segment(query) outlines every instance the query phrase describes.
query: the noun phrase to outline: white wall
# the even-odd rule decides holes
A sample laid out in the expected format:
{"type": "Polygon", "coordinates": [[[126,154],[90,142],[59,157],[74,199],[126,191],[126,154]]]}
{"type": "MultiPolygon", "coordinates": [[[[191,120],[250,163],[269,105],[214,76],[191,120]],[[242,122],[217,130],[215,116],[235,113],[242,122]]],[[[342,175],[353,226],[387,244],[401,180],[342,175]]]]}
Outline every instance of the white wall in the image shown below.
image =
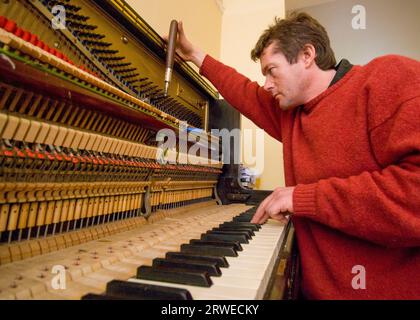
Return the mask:
{"type": "Polygon", "coordinates": [[[194,43],[198,44],[205,51],[211,53],[214,57],[218,58],[220,54],[222,14],[218,2],[214,0],[125,0],[158,34],[163,35],[168,34],[171,19],[182,20],[189,39],[194,43]]]}
{"type": "Polygon", "coordinates": [[[399,54],[420,60],[420,43],[419,39],[420,29],[420,0],[339,0],[320,3],[316,0],[286,0],[286,11],[298,9],[314,16],[326,29],[329,34],[332,47],[338,61],[344,57],[354,64],[365,64],[376,57],[387,54],[399,54]],[[352,8],[357,5],[362,5],[366,12],[366,29],[353,29],[352,22],[357,13],[352,13],[352,8]]]}
{"type": "MultiPolygon", "coordinates": [[[[255,63],[250,59],[250,53],[262,32],[273,22],[275,17],[284,17],[285,13],[284,4],[284,0],[224,0],[223,3],[224,10],[223,15],[221,45],[221,53],[220,57],[221,61],[233,67],[253,80],[257,81],[262,85],[264,82],[264,78],[261,73],[259,62],[255,63]]],[[[257,185],[258,189],[272,189],[278,186],[283,186],[284,184],[282,145],[265,133],[264,142],[264,170],[257,185]]],[[[242,116],[242,129],[254,129],[258,128],[250,121],[246,118],[242,116]]],[[[242,146],[241,150],[249,146],[248,144],[242,146]]],[[[255,149],[255,139],[253,143],[255,149]]]]}

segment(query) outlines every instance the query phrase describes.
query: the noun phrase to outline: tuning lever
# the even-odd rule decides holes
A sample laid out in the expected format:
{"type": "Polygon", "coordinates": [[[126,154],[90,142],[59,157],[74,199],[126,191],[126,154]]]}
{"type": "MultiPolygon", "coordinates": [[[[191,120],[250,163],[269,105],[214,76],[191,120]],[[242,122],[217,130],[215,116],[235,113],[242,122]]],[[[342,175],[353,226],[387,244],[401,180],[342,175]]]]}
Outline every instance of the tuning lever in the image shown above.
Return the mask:
{"type": "Polygon", "coordinates": [[[172,20],[170,26],[170,27],[167,50],[166,62],[165,77],[165,85],[164,92],[165,96],[167,96],[169,87],[169,84],[171,80],[174,60],[175,51],[176,43],[178,28],[178,24],[176,20],[172,20]]]}

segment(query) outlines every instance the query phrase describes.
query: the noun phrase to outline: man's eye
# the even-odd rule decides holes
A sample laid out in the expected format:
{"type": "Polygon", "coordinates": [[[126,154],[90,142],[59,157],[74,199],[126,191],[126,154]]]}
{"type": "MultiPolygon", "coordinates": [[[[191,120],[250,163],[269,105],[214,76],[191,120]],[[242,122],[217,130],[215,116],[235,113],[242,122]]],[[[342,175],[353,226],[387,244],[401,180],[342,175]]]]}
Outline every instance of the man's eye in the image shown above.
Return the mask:
{"type": "Polygon", "coordinates": [[[268,72],[271,76],[273,72],[273,70],[276,68],[273,67],[269,68],[268,72]]]}

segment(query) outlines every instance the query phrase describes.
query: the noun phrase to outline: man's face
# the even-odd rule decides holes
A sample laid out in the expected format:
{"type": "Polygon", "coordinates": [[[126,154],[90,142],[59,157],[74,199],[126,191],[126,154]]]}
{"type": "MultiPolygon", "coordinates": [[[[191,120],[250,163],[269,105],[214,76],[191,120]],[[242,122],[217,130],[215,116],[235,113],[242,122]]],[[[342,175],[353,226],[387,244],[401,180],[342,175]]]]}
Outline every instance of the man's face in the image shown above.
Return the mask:
{"type": "Polygon", "coordinates": [[[290,65],[283,53],[274,51],[275,44],[273,43],[265,48],[260,58],[261,68],[262,72],[265,77],[264,89],[271,93],[273,97],[277,100],[281,109],[286,110],[296,107],[305,103],[303,96],[306,87],[305,74],[305,67],[302,61],[298,58],[296,63],[290,65]]]}

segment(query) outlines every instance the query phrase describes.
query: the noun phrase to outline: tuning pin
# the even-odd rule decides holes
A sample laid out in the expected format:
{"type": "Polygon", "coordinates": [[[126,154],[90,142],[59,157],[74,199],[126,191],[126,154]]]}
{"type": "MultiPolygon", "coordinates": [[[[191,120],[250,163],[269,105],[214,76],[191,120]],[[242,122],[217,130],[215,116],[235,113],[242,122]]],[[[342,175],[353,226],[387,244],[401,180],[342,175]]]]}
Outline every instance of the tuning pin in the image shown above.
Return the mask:
{"type": "Polygon", "coordinates": [[[59,1],[44,1],[44,2],[46,5],[47,6],[51,8],[56,5],[57,5],[57,2],[59,1]]]}
{"type": "Polygon", "coordinates": [[[95,45],[99,47],[104,47],[106,48],[111,46],[113,44],[111,43],[101,41],[97,41],[96,40],[95,45]]]}
{"type": "Polygon", "coordinates": [[[157,101],[165,99],[167,97],[161,92],[163,91],[159,90],[159,95],[154,95],[156,96],[152,99],[155,101],[157,101]]]}
{"type": "MultiPolygon", "coordinates": [[[[115,71],[118,73],[127,73],[132,72],[138,70],[135,68],[131,68],[127,69],[121,69],[115,71]]],[[[140,74],[135,74],[138,75],[140,74]]]]}
{"type": "Polygon", "coordinates": [[[104,35],[88,32],[86,32],[78,30],[73,30],[72,32],[74,36],[75,36],[82,39],[93,39],[100,40],[104,38],[106,36],[104,35]]]}
{"type": "Polygon", "coordinates": [[[131,83],[135,83],[139,82],[138,78],[133,78],[135,79],[130,79],[129,82],[131,83]]]}
{"type": "Polygon", "coordinates": [[[87,46],[103,48],[111,46],[111,43],[104,42],[102,41],[84,40],[82,41],[83,45],[87,46]]]}
{"type": "Polygon", "coordinates": [[[76,37],[81,38],[89,38],[89,34],[88,33],[77,30],[71,30],[72,34],[76,37]]]}
{"type": "Polygon", "coordinates": [[[158,86],[153,86],[151,87],[146,89],[141,92],[146,95],[149,99],[152,95],[152,94],[154,91],[158,86]]]}
{"type": "Polygon", "coordinates": [[[85,29],[91,31],[93,31],[97,29],[98,27],[99,26],[85,24],[85,29]]]}
{"type": "Polygon", "coordinates": [[[130,66],[133,63],[129,62],[127,63],[111,64],[107,65],[111,68],[118,68],[130,66]]]}
{"type": "Polygon", "coordinates": [[[66,25],[71,29],[92,31],[96,29],[97,27],[98,26],[87,25],[89,24],[80,23],[73,21],[68,21],[66,25]]]}
{"type": "Polygon", "coordinates": [[[150,81],[145,83],[141,85],[140,84],[140,88],[144,88],[150,85],[151,84],[152,84],[154,83],[150,81]]]}
{"type": "Polygon", "coordinates": [[[130,79],[136,77],[140,74],[137,73],[135,74],[120,76],[122,79],[127,79],[125,80],[130,79]]]}
{"type": "Polygon", "coordinates": [[[105,62],[110,61],[120,61],[125,59],[125,57],[98,57],[98,59],[105,62]]]}
{"type": "Polygon", "coordinates": [[[80,24],[77,23],[72,21],[67,21],[66,23],[66,27],[67,27],[72,30],[82,30],[82,28],[80,28],[80,24]]]}
{"type": "Polygon", "coordinates": [[[88,31],[93,31],[98,28],[97,27],[97,26],[90,25],[82,23],[80,23],[72,21],[68,21],[67,24],[67,25],[70,29],[74,29],[88,31]]]}
{"type": "Polygon", "coordinates": [[[58,1],[52,0],[54,1],[48,1],[47,5],[46,6],[50,8],[50,9],[57,5],[61,5],[65,7],[66,11],[70,11],[70,12],[74,13],[78,12],[81,8],[73,5],[68,4],[68,0],[67,2],[66,0],[67,4],[63,2],[59,1],[58,1]]]}
{"type": "Polygon", "coordinates": [[[79,15],[72,13],[67,13],[66,18],[72,20],[80,21],[85,22],[89,19],[90,19],[90,17],[79,15]]]}
{"type": "Polygon", "coordinates": [[[153,91],[149,94],[152,96],[152,99],[161,91],[158,89],[153,91]]]}
{"type": "Polygon", "coordinates": [[[72,5],[67,5],[66,8],[67,9],[70,11],[74,12],[75,13],[81,10],[81,7],[76,6],[72,5]]]}
{"type": "Polygon", "coordinates": [[[111,54],[109,55],[115,54],[119,52],[118,50],[99,49],[92,49],[91,52],[93,54],[111,54]]]}

